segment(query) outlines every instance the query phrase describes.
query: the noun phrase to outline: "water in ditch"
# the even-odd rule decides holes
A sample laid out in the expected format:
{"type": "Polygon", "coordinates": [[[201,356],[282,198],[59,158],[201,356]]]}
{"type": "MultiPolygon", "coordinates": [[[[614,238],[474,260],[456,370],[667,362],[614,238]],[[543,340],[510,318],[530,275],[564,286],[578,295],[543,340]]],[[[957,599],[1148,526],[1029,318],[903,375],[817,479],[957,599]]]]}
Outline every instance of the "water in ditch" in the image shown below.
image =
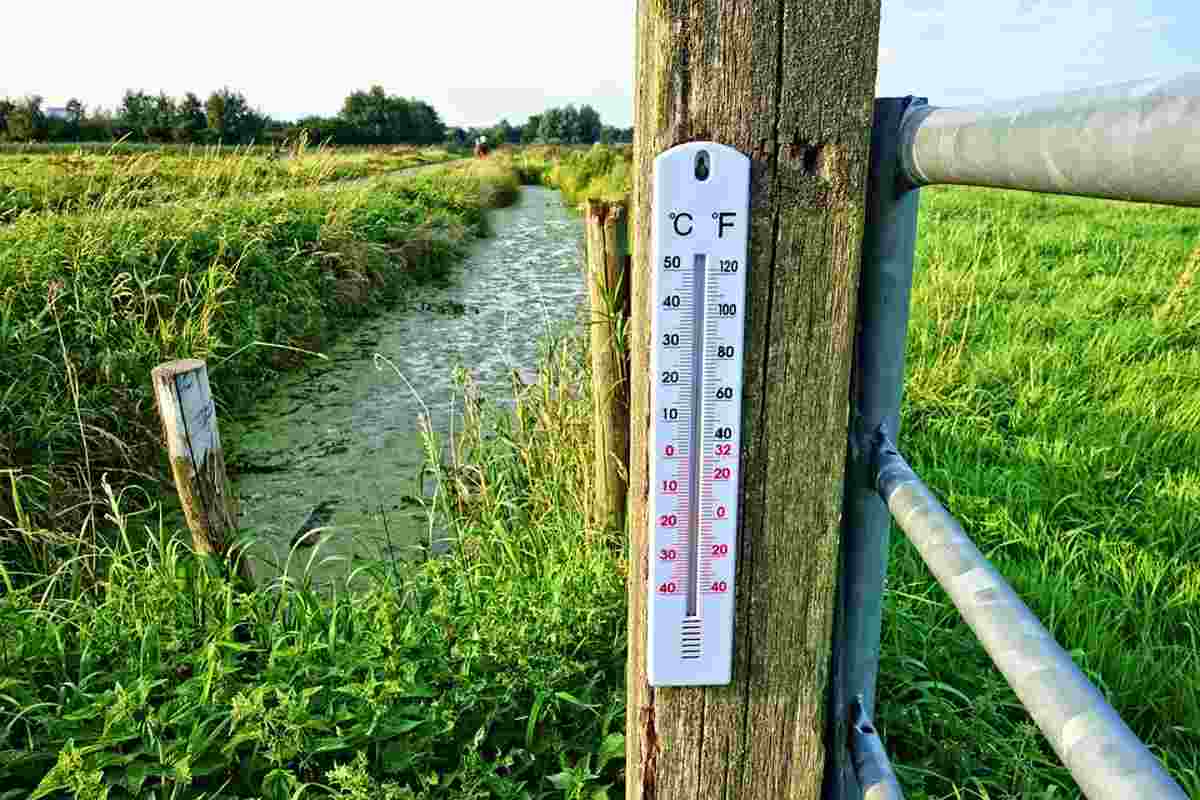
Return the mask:
{"type": "Polygon", "coordinates": [[[277,577],[286,565],[288,576],[302,575],[307,567],[317,577],[345,575],[350,558],[409,558],[443,538],[420,499],[433,489],[431,480],[423,488],[419,476],[424,459],[418,419],[427,412],[434,430],[446,435],[457,422],[454,409],[461,406],[453,376],[456,367],[468,368],[486,395],[511,397],[511,371],[535,366],[539,338],[573,320],[586,293],[581,270],[582,220],[566,208],[556,192],[539,187],[525,187],[516,205],[489,213],[493,235],[474,244],[445,287],[420,288],[407,309],[388,312],[357,326],[325,350],[328,360],[315,360],[310,367],[285,376],[252,415],[227,427],[238,444],[237,490],[242,529],[256,536],[255,576],[261,581],[277,577]],[[325,526],[316,547],[291,548],[292,540],[303,527],[325,526]]]}

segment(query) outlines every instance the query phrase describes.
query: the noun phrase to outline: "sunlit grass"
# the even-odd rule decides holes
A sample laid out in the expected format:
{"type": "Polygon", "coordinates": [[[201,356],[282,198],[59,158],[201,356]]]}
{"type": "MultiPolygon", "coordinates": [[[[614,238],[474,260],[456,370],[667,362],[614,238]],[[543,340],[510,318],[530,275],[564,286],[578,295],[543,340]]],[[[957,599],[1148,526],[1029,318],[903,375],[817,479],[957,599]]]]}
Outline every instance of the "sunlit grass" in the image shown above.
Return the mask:
{"type": "Polygon", "coordinates": [[[337,180],[368,177],[402,169],[450,160],[455,156],[443,148],[400,147],[347,150],[308,146],[303,140],[287,150],[277,153],[257,147],[229,148],[198,146],[187,150],[157,149],[95,151],[91,149],[56,150],[40,154],[0,154],[0,223],[11,221],[22,215],[39,212],[73,212],[141,207],[188,199],[209,201],[279,189],[310,188],[337,180]]]}
{"type": "MultiPolygon", "coordinates": [[[[97,491],[112,541],[38,527],[39,506],[0,490],[0,515],[16,521],[10,533],[36,545],[28,575],[0,569],[0,798],[26,796],[34,786],[85,797],[105,779],[129,797],[131,779],[163,796],[293,797],[301,790],[341,798],[618,797],[622,791],[626,554],[613,533],[589,527],[591,399],[582,339],[569,336],[547,349],[538,381],[509,405],[465,387],[465,410],[451,447],[426,430],[429,471],[437,476],[436,508],[457,544],[449,557],[412,564],[346,564],[369,584],[353,597],[298,579],[244,592],[207,570],[148,514],[129,521],[122,509],[146,503],[97,491]]],[[[1191,795],[1200,797],[1200,285],[1197,212],[979,190],[924,190],[900,447],[969,533],[1191,795]]],[[[511,176],[485,190],[479,183],[508,163],[526,180],[560,185],[572,199],[625,185],[621,156],[540,149],[502,156],[396,190],[334,201],[300,193],[260,204],[213,203],[190,211],[109,213],[94,221],[21,220],[18,248],[0,231],[0,267],[20,262],[34,279],[18,291],[0,289],[0,346],[0,370],[12,370],[10,353],[30,353],[18,380],[0,384],[0,413],[19,414],[18,440],[0,424],[0,464],[39,440],[20,431],[47,429],[64,438],[76,423],[45,285],[62,279],[61,322],[70,357],[78,360],[84,419],[108,430],[100,410],[122,398],[116,380],[94,398],[88,389],[111,342],[140,342],[188,287],[187,319],[209,317],[207,353],[234,353],[249,337],[221,324],[284,307],[279,320],[330,314],[301,279],[331,270],[345,297],[357,284],[340,265],[366,277],[389,233],[425,222],[433,209],[469,229],[481,216],[481,197],[507,194],[511,176]],[[251,279],[265,281],[256,294],[234,303],[251,279]],[[177,269],[179,249],[204,255],[177,269]]],[[[885,614],[877,719],[909,798],[1078,798],[1078,790],[909,544],[894,530],[885,614]]],[[[40,477],[26,470],[0,476],[37,498],[40,477]]],[[[69,466],[81,460],[69,439],[50,438],[69,466]]],[[[227,368],[260,371],[265,360],[227,368]]],[[[145,363],[164,354],[146,346],[145,363]]]]}
{"type": "MultiPolygon", "coordinates": [[[[980,190],[924,190],[910,338],[901,448],[979,545],[1132,726],[1160,755],[1194,796],[1200,796],[1200,386],[1200,294],[1195,285],[1200,215],[1193,211],[980,190]]],[[[878,705],[880,723],[911,797],[1016,797],[1079,796],[1071,780],[903,536],[894,530],[878,705]]]]}

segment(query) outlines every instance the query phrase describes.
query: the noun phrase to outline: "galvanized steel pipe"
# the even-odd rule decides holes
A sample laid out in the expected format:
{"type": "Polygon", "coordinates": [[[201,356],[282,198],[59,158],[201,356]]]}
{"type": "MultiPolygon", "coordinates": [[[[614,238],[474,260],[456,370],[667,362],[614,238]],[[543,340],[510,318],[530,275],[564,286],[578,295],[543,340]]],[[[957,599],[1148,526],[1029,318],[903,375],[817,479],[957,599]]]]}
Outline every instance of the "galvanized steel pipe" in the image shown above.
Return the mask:
{"type": "Polygon", "coordinates": [[[959,524],[936,499],[885,436],[876,439],[875,460],[878,488],[894,517],[1006,679],[1089,800],[1187,800],[1186,795],[1064,651],[966,535],[959,524]]]}
{"type": "Polygon", "coordinates": [[[911,110],[903,125],[901,157],[906,175],[915,187],[934,184],[972,185],[1200,207],[1200,73],[1190,73],[1173,79],[1136,81],[1052,97],[1036,98],[978,109],[918,107],[911,110]]]}
{"type": "Polygon", "coordinates": [[[851,747],[854,771],[861,790],[861,800],[904,800],[903,792],[895,775],[883,744],[870,718],[866,714],[860,696],[854,706],[855,719],[851,734],[851,747]]]}
{"type": "Polygon", "coordinates": [[[855,756],[843,747],[855,723],[850,711],[856,700],[867,718],[874,716],[877,674],[879,662],[884,578],[887,570],[890,516],[875,487],[875,477],[871,469],[871,436],[881,425],[894,438],[898,433],[920,192],[905,184],[899,161],[900,129],[907,109],[925,100],[913,98],[881,98],[875,104],[865,213],[853,379],[850,451],[847,461],[840,577],[832,669],[831,760],[823,800],[861,800],[868,787],[860,782],[855,756]]]}

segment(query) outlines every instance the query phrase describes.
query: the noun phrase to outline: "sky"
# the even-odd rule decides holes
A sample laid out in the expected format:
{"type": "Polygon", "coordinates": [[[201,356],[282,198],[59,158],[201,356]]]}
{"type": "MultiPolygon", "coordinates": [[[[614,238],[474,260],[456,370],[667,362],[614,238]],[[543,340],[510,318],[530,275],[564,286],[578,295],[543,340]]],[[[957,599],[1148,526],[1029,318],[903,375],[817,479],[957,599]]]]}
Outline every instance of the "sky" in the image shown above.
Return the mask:
{"type": "MultiPolygon", "coordinates": [[[[223,85],[243,92],[252,105],[279,119],[336,112],[348,91],[378,83],[391,93],[430,101],[449,125],[491,125],[503,117],[516,124],[550,106],[591,103],[608,125],[632,125],[635,0],[517,0],[510,3],[414,0],[343,0],[311,6],[238,0],[209,0],[200,6],[168,0],[34,3],[5,0],[2,17],[7,34],[0,50],[0,96],[43,95],[48,106],[60,106],[73,95],[89,106],[116,107],[125,87],[178,95],[191,90],[202,96],[223,85]]],[[[1200,1],[1187,0],[883,0],[878,91],[881,96],[924,95],[935,105],[968,105],[1200,69],[1200,1]]]]}

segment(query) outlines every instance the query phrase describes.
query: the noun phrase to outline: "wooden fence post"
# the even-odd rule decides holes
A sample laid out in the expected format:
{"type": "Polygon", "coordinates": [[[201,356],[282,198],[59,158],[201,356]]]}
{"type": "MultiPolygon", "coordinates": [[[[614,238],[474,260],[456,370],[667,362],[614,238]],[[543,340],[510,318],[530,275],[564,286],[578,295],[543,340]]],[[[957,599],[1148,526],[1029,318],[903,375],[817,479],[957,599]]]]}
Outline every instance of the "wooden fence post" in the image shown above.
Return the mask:
{"type": "Polygon", "coordinates": [[[245,555],[229,553],[238,532],[234,499],[227,480],[214,403],[212,398],[205,362],[193,358],[163,363],[152,370],[152,377],[159,414],[162,422],[176,488],[193,538],[193,547],[196,552],[227,559],[232,555],[238,556],[238,574],[247,581],[252,579],[245,555]]]}
{"type": "Polygon", "coordinates": [[[627,745],[627,799],[638,800],[720,797],[748,800],[812,799],[820,797],[828,745],[826,716],[849,406],[849,385],[878,41],[880,0],[725,0],[717,5],[705,0],[638,0],[634,163],[631,369],[630,584],[627,745]],[[752,159],[750,264],[748,278],[733,682],[725,687],[653,689],[646,681],[646,585],[648,570],[648,452],[650,375],[652,170],[654,156],[676,144],[707,139],[735,147],[752,159]]]}
{"type": "Polygon", "coordinates": [[[614,525],[620,530],[624,529],[628,469],[629,425],[629,388],[626,337],[630,309],[629,300],[627,209],[626,204],[588,200],[586,211],[586,238],[591,319],[590,330],[595,461],[594,476],[593,523],[601,526],[614,525]]]}

